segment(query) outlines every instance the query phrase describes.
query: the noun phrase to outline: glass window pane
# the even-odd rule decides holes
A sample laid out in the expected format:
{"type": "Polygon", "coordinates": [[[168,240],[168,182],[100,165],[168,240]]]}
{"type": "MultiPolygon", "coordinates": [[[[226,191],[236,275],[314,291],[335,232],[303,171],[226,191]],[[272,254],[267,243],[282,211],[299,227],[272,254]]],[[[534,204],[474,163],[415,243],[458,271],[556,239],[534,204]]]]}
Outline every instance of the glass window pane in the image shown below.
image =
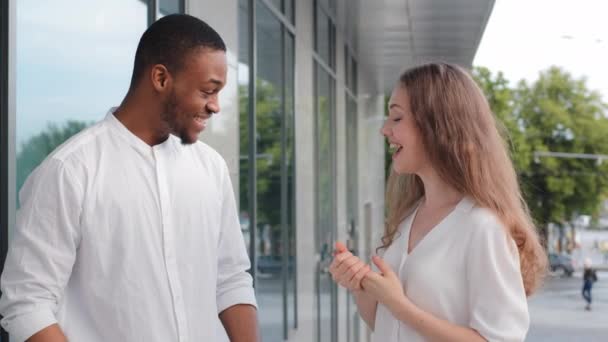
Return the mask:
{"type": "Polygon", "coordinates": [[[334,216],[335,205],[334,200],[334,153],[333,149],[334,143],[333,127],[334,101],[334,80],[321,66],[317,65],[316,70],[317,87],[316,102],[317,111],[316,116],[316,180],[317,204],[316,231],[317,251],[320,255],[320,259],[318,279],[318,299],[318,336],[321,341],[332,341],[335,332],[333,328],[335,317],[333,317],[334,287],[331,277],[323,269],[329,266],[333,246],[335,221],[334,216]]]}
{"type": "Polygon", "coordinates": [[[140,37],[147,25],[147,8],[144,2],[137,0],[104,0],[83,2],[70,0],[58,0],[50,2],[42,2],[35,0],[16,0],[16,30],[17,34],[16,67],[16,128],[17,192],[31,172],[47,155],[68,138],[93,122],[103,119],[110,107],[118,105],[126,93],[130,83],[135,51],[140,37]]]}
{"type": "Polygon", "coordinates": [[[350,67],[351,67],[350,73],[351,77],[351,89],[354,94],[357,94],[357,76],[358,78],[357,69],[357,62],[353,59],[351,59],[350,67]]]}
{"type": "Polygon", "coordinates": [[[292,24],[294,24],[295,18],[295,8],[294,0],[284,0],[284,13],[285,15],[292,24]]]}
{"type": "Polygon", "coordinates": [[[278,11],[282,13],[283,11],[283,0],[270,0],[270,2],[278,11]]]}
{"type": "Polygon", "coordinates": [[[323,8],[327,10],[330,13],[335,16],[336,14],[337,5],[335,0],[318,0],[321,5],[322,3],[323,8]]]}
{"type": "Polygon", "coordinates": [[[332,92],[333,79],[325,71],[321,66],[317,66],[318,83],[317,84],[317,177],[318,185],[318,221],[320,230],[319,233],[319,251],[327,253],[332,248],[331,243],[331,234],[333,227],[333,184],[332,180],[333,176],[332,131],[332,118],[333,90],[332,92]]]}
{"type": "MultiPolygon", "coordinates": [[[[355,248],[354,253],[361,256],[360,252],[357,248],[360,236],[359,231],[359,226],[357,222],[358,213],[357,212],[358,195],[357,188],[357,165],[358,161],[357,156],[357,126],[357,104],[354,98],[346,94],[346,150],[347,168],[346,166],[347,178],[346,196],[347,206],[347,218],[349,225],[348,237],[350,241],[350,245],[355,248]]],[[[351,329],[347,332],[356,341],[358,341],[357,334],[360,321],[356,304],[352,295],[348,294],[349,305],[346,306],[353,311],[347,313],[351,329]]]]}
{"type": "Polygon", "coordinates": [[[249,39],[250,24],[249,19],[249,0],[239,0],[238,19],[239,41],[238,70],[237,69],[238,79],[239,115],[239,152],[240,156],[239,161],[239,218],[244,239],[249,252],[250,259],[253,257],[250,247],[251,230],[250,227],[250,201],[251,195],[249,191],[249,184],[251,180],[249,176],[250,169],[249,156],[249,114],[250,110],[249,103],[249,86],[250,82],[249,73],[250,50],[249,39]]]}
{"type": "Polygon", "coordinates": [[[284,44],[282,26],[280,22],[262,2],[257,2],[257,51],[256,112],[257,180],[257,235],[256,248],[257,260],[256,279],[257,283],[256,292],[259,305],[259,315],[262,339],[266,341],[279,341],[283,339],[284,322],[283,317],[283,252],[287,247],[283,242],[284,227],[281,214],[285,204],[281,199],[282,190],[281,177],[283,157],[282,128],[284,118],[285,84],[283,57],[284,44]]]}
{"type": "Polygon", "coordinates": [[[157,17],[158,18],[171,14],[180,13],[182,12],[181,8],[181,4],[180,4],[182,0],[158,0],[157,17]]]}
{"type": "Polygon", "coordinates": [[[285,33],[285,59],[286,63],[285,84],[285,109],[286,145],[287,181],[288,219],[287,225],[288,229],[288,289],[288,319],[290,327],[295,327],[297,314],[296,307],[296,270],[295,266],[296,254],[296,236],[295,203],[295,146],[294,87],[295,47],[294,38],[290,33],[285,33]]]}
{"type": "Polygon", "coordinates": [[[351,89],[351,81],[350,66],[351,60],[348,48],[349,47],[345,45],[344,52],[345,60],[344,58],[345,72],[345,84],[346,88],[351,89]]]}
{"type": "Polygon", "coordinates": [[[324,11],[317,8],[316,29],[316,50],[321,59],[326,63],[332,67],[331,58],[330,60],[331,54],[330,50],[331,48],[331,34],[330,30],[331,24],[330,19],[324,11]]]}

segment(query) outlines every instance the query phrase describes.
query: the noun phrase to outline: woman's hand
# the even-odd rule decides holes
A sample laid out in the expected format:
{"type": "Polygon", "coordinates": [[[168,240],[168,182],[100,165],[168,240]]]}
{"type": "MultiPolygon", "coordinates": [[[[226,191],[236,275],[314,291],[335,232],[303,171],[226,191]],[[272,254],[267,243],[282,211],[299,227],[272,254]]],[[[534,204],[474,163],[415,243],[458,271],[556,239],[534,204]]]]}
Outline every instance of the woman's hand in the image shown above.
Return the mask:
{"type": "Polygon", "coordinates": [[[332,275],[332,277],[335,282],[351,291],[358,291],[362,290],[361,281],[371,270],[371,268],[356,256],[352,255],[342,243],[336,241],[336,250],[334,259],[329,267],[329,271],[332,275]]]}
{"type": "Polygon", "coordinates": [[[365,289],[365,293],[369,294],[379,302],[388,308],[392,312],[409,302],[409,299],[405,296],[401,281],[395,273],[385,261],[378,256],[373,256],[372,260],[379,269],[380,273],[372,271],[366,274],[365,278],[361,282],[361,286],[365,289]]]}

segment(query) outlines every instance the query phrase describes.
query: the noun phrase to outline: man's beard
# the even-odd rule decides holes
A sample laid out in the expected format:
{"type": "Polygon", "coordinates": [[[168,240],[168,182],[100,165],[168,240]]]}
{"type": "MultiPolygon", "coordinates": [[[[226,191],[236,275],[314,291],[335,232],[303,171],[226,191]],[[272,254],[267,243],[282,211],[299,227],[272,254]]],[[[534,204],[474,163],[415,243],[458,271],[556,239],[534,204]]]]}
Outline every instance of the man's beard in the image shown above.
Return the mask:
{"type": "Polygon", "coordinates": [[[189,145],[195,143],[198,139],[191,139],[188,134],[187,125],[180,124],[179,119],[185,116],[178,114],[178,109],[176,97],[174,92],[172,92],[169,97],[168,101],[166,102],[164,110],[161,115],[161,120],[168,126],[169,132],[179,137],[182,145],[189,145]]]}

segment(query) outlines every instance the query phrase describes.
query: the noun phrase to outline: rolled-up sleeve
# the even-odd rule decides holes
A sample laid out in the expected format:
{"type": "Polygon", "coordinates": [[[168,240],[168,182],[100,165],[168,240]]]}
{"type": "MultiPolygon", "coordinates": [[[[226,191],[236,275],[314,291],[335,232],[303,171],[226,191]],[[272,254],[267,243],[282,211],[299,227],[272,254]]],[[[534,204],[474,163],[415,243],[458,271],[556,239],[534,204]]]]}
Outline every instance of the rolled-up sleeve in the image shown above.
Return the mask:
{"type": "Polygon", "coordinates": [[[239,222],[236,208],[236,204],[227,166],[222,162],[223,167],[221,188],[222,194],[222,214],[218,252],[217,307],[218,314],[231,306],[239,304],[248,304],[257,307],[253,286],[252,276],[246,271],[251,267],[239,222]]]}
{"type": "Polygon", "coordinates": [[[80,239],[79,229],[80,211],[83,188],[64,163],[50,157],[29,177],[20,193],[21,206],[17,214],[15,234],[10,244],[4,270],[0,282],[2,293],[0,300],[0,313],[3,317],[1,323],[3,328],[9,332],[12,341],[24,341],[37,332],[57,322],[55,315],[66,285],[70,277],[80,239]]]}
{"type": "Polygon", "coordinates": [[[520,267],[518,252],[514,242],[501,224],[497,223],[495,219],[491,219],[480,226],[473,232],[472,239],[468,253],[467,274],[469,286],[468,294],[470,307],[470,327],[474,329],[482,336],[489,341],[524,341],[529,327],[529,316],[527,302],[520,267]]]}

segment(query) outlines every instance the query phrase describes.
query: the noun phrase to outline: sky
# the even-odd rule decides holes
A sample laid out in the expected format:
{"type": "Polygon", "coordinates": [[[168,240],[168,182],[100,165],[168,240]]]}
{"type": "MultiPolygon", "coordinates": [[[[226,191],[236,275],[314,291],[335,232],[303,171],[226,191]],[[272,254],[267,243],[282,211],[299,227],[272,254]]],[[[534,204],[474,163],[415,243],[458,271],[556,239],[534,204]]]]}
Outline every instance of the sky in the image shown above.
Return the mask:
{"type": "Polygon", "coordinates": [[[63,124],[66,120],[73,119],[89,123],[101,120],[112,105],[119,104],[129,85],[135,50],[140,36],[147,27],[147,8],[143,2],[118,0],[90,1],[56,0],[52,2],[41,2],[37,0],[19,0],[17,4],[16,39],[16,125],[17,153],[21,148],[21,144],[47,127],[49,123],[63,124]]]}
{"type": "Polygon", "coordinates": [[[514,83],[522,79],[530,81],[537,79],[539,72],[553,65],[560,66],[577,78],[586,77],[588,89],[596,90],[602,95],[604,102],[608,102],[608,1],[600,0],[497,0],[494,7],[473,63],[476,66],[484,66],[495,72],[502,71],[507,79],[514,83]]]}

